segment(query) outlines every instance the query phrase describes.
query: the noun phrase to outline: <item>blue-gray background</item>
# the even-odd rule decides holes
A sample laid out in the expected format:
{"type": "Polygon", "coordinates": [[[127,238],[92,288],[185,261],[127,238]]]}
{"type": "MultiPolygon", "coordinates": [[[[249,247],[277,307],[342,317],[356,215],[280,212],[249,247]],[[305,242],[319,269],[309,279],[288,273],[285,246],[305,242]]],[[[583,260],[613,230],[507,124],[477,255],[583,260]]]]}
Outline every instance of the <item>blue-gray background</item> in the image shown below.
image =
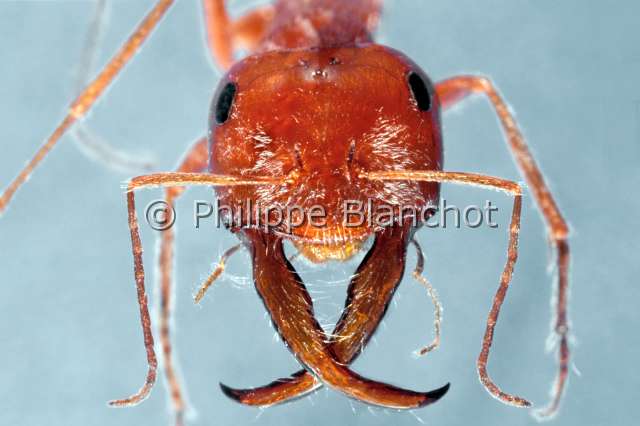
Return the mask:
{"type": "MultiPolygon", "coordinates": [[[[460,73],[480,72],[492,77],[512,105],[572,229],[571,314],[575,338],[572,376],[556,425],[629,425],[637,423],[639,338],[638,235],[640,136],[640,84],[639,5],[636,1],[468,0],[388,0],[378,40],[407,52],[436,80],[460,73]]],[[[146,402],[132,409],[107,409],[105,402],[138,389],[146,372],[134,288],[122,182],[128,178],[87,160],[67,137],[36,173],[0,221],[0,425],[155,425],[167,423],[167,394],[161,382],[146,402]]],[[[490,398],[477,380],[475,365],[487,314],[505,258],[505,225],[499,229],[422,231],[418,236],[428,255],[427,275],[437,288],[445,308],[443,346],[422,360],[412,357],[413,350],[431,338],[432,309],[423,289],[406,277],[380,331],[353,368],[366,375],[416,389],[430,389],[452,381],[451,391],[441,402],[413,413],[396,413],[352,402],[335,392],[327,390],[285,406],[261,410],[242,407],[223,397],[216,384],[220,381],[237,386],[258,385],[296,370],[296,362],[277,339],[251,284],[246,253],[231,261],[229,272],[208,295],[201,307],[194,306],[190,297],[221,252],[235,242],[227,232],[209,226],[196,232],[189,217],[193,200],[211,198],[209,190],[190,190],[180,208],[176,337],[179,357],[198,425],[418,425],[421,418],[428,425],[527,425],[535,422],[526,411],[508,407],[490,398]]],[[[211,95],[220,73],[212,71],[204,46],[199,3],[194,0],[182,0],[173,8],[158,31],[86,121],[97,132],[119,148],[155,156],[159,170],[170,171],[189,143],[204,132],[211,95]]],[[[71,97],[77,61],[94,4],[87,1],[0,1],[0,186],[4,187],[60,120],[71,97]]],[[[529,397],[538,405],[545,403],[556,364],[544,350],[550,322],[551,278],[547,272],[550,256],[544,226],[529,196],[524,207],[520,262],[498,327],[490,372],[506,390],[529,397]]],[[[488,103],[478,99],[444,116],[446,168],[519,179],[488,103]]],[[[299,264],[314,293],[323,324],[335,321],[343,301],[347,269],[337,266],[315,269],[299,264]]],[[[99,60],[102,65],[153,2],[114,1],[99,60]]],[[[451,203],[463,205],[493,200],[501,207],[498,219],[506,225],[510,206],[508,198],[476,189],[445,186],[443,196],[451,203]]],[[[153,277],[154,232],[143,226],[148,271],[153,277]]],[[[230,1],[233,12],[246,11],[249,1],[230,1]]],[[[148,190],[140,199],[140,207],[161,193],[148,190]]]]}

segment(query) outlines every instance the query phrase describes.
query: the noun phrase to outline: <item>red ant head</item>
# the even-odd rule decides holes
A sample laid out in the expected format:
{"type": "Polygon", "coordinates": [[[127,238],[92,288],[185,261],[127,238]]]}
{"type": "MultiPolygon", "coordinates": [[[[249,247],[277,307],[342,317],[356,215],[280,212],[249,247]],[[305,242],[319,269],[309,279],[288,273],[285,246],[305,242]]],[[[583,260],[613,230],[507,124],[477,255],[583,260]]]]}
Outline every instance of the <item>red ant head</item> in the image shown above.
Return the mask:
{"type": "MultiPolygon", "coordinates": [[[[282,184],[262,187],[235,187],[218,190],[221,205],[235,206],[249,199],[261,215],[269,205],[285,213],[282,221],[270,221],[274,231],[287,234],[311,260],[344,259],[353,254],[367,237],[389,221],[389,207],[420,209],[437,200],[439,187],[435,184],[408,182],[383,182],[367,180],[361,176],[363,172],[442,169],[442,155],[439,101],[429,79],[419,67],[401,53],[383,46],[371,44],[364,47],[268,52],[248,57],[234,66],[221,82],[213,101],[210,131],[210,173],[247,177],[282,177],[282,184]],[[314,223],[300,216],[316,207],[323,208],[326,221],[314,223]],[[348,202],[354,212],[361,205],[362,216],[344,214],[348,202]],[[384,221],[373,220],[382,210],[387,213],[384,221]],[[295,214],[287,215],[286,208],[295,209],[295,214]]],[[[399,220],[398,210],[392,219],[399,220]]],[[[230,226],[243,226],[237,221],[230,226]]]]}

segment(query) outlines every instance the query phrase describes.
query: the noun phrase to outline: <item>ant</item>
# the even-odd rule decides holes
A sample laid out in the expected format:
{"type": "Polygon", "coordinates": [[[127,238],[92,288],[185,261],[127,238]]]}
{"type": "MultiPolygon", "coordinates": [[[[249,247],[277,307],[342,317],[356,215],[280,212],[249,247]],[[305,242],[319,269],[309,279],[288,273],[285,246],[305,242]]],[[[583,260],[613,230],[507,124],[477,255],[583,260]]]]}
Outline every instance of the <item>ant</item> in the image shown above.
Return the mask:
{"type": "MultiPolygon", "coordinates": [[[[281,0],[258,8],[235,20],[228,17],[223,0],[202,0],[209,51],[218,65],[227,70],[213,97],[208,134],[193,145],[175,172],[141,175],[130,180],[127,189],[128,222],[132,241],[136,290],[149,369],[143,387],[132,396],[109,402],[116,407],[137,405],[148,396],[156,380],[158,366],[151,326],[134,192],[141,188],[164,187],[167,205],[172,206],[188,185],[212,186],[224,205],[239,205],[248,200],[256,206],[298,206],[305,212],[317,205],[330,212],[321,228],[303,220],[292,227],[293,216],[275,226],[254,225],[248,227],[231,214],[224,217],[225,225],[242,243],[229,249],[195,297],[198,302],[223,271],[226,260],[244,246],[251,254],[255,287],[283,341],[304,368],[288,377],[254,389],[234,389],[221,384],[224,394],[246,405],[266,406],[291,400],[326,385],[352,398],[374,405],[407,410],[431,404],[445,395],[450,385],[426,392],[408,390],[363,377],[348,368],[376,330],[403,275],[408,246],[413,243],[419,256],[413,276],[426,286],[436,309],[436,339],[420,353],[425,353],[438,346],[440,306],[428,281],[422,275],[424,256],[414,236],[423,224],[401,215],[384,226],[373,225],[371,220],[354,226],[341,220],[346,199],[373,203],[368,219],[379,216],[383,207],[413,206],[422,212],[439,199],[441,182],[469,185],[501,191],[514,196],[506,263],[487,321],[477,366],[480,380],[489,393],[501,401],[519,407],[531,407],[529,400],[501,391],[486,371],[495,328],[510,283],[517,258],[523,188],[518,183],[490,176],[444,170],[440,113],[473,95],[483,95],[491,102],[504,130],[508,146],[546,221],[549,237],[557,252],[558,280],[555,331],[559,341],[558,372],[551,403],[537,414],[545,418],[557,412],[567,378],[569,359],[567,305],[569,255],[568,228],[504,99],[488,77],[458,76],[434,84],[417,64],[397,50],[373,43],[372,36],[381,15],[380,0],[281,0]],[[312,262],[345,261],[364,249],[367,240],[374,241],[351,280],[344,311],[332,335],[327,336],[314,317],[312,299],[284,252],[283,241],[292,241],[299,254],[312,262]],[[234,52],[242,48],[252,53],[234,63],[234,52]]],[[[0,197],[0,212],[5,211],[14,194],[67,131],[72,131],[150,36],[174,1],[159,0],[112,59],[71,104],[67,115],[0,197]]],[[[174,412],[180,424],[186,404],[172,363],[169,324],[174,233],[169,229],[162,233],[160,252],[161,294],[160,339],[174,412]]]]}

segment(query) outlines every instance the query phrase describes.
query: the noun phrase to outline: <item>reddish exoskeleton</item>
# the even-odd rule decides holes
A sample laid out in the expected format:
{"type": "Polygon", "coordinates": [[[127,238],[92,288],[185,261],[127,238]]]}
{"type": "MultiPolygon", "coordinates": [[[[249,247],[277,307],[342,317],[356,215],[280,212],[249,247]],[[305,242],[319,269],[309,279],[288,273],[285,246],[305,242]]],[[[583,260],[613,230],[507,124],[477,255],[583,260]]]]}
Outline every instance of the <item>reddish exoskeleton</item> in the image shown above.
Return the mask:
{"type": "MultiPolygon", "coordinates": [[[[490,379],[486,369],[494,328],[516,263],[522,189],[516,182],[469,173],[443,171],[440,112],[474,94],[484,94],[493,105],[505,132],[507,143],[547,222],[550,238],[557,251],[559,273],[555,331],[559,338],[559,372],[551,404],[539,414],[549,416],[557,410],[566,380],[569,360],[567,306],[569,252],[567,227],[508,108],[489,78],[464,75],[433,84],[419,66],[397,50],[374,43],[371,36],[380,16],[380,0],[282,0],[257,9],[240,18],[230,20],[222,0],[202,0],[209,45],[214,60],[227,71],[214,96],[207,138],[198,140],[176,172],[140,176],[129,181],[128,204],[137,289],[149,367],[144,387],[132,397],[111,402],[116,406],[134,405],[146,398],[155,382],[157,365],[151,331],[133,190],[153,186],[167,186],[167,202],[173,203],[187,185],[214,186],[223,205],[239,205],[248,201],[260,208],[297,208],[298,213],[273,226],[264,226],[257,214],[250,227],[231,216],[225,217],[226,224],[251,254],[255,285],[279,334],[305,369],[263,387],[245,390],[222,387],[225,394],[247,405],[270,405],[286,401],[327,385],[355,399],[382,406],[408,410],[435,402],[447,392],[448,385],[429,392],[415,392],[365,378],[348,368],[375,331],[404,273],[407,247],[423,222],[400,214],[384,225],[371,220],[385,206],[411,206],[422,212],[439,199],[440,182],[474,185],[504,191],[514,196],[507,261],[489,317],[478,363],[479,379],[494,397],[517,406],[531,406],[527,400],[501,391],[490,379]],[[284,253],[283,241],[291,240],[301,255],[313,262],[344,261],[362,250],[367,239],[374,240],[351,281],[344,311],[330,338],[314,319],[312,299],[284,253]],[[344,222],[346,201],[371,205],[362,224],[344,222]],[[321,227],[299,218],[316,205],[327,215],[321,227]],[[243,47],[252,53],[234,64],[234,50],[243,47]]],[[[0,198],[0,212],[46,154],[78,119],[82,118],[151,33],[173,1],[159,0],[115,57],[73,103],[68,115],[0,198]]],[[[169,326],[173,232],[163,232],[160,262],[162,277],[161,341],[174,410],[180,422],[185,405],[172,363],[169,326]]],[[[225,262],[239,247],[231,247],[197,296],[197,301],[221,273],[225,262]]],[[[422,275],[421,252],[417,244],[420,263],[414,275],[430,287],[422,275]]]]}

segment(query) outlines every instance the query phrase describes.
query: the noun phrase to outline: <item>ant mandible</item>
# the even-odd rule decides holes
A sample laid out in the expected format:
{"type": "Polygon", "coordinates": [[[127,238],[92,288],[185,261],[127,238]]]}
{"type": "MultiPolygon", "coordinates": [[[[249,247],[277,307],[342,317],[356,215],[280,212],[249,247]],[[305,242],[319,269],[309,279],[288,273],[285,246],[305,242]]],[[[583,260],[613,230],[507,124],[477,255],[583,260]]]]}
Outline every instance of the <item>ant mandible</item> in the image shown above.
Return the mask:
{"type": "MultiPolygon", "coordinates": [[[[254,283],[279,334],[305,369],[260,388],[240,390],[221,385],[227,395],[243,404],[264,406],[283,402],[317,389],[324,384],[362,402],[399,409],[411,409],[435,402],[448,391],[448,384],[431,392],[415,392],[368,379],[349,368],[378,326],[403,275],[408,244],[415,243],[419,261],[414,276],[427,285],[438,312],[438,304],[422,272],[422,252],[413,237],[422,224],[401,217],[386,226],[349,226],[339,219],[344,200],[373,201],[375,210],[384,204],[409,205],[424,209],[439,198],[440,183],[446,182],[477,186],[506,192],[514,197],[506,264],[489,315],[477,365],[480,380],[491,395],[508,404],[529,408],[530,402],[502,391],[488,376],[487,364],[495,327],[516,263],[522,201],[521,186],[515,182],[478,174],[443,171],[440,113],[473,94],[486,95],[497,113],[513,157],[546,221],[550,239],[557,252],[558,279],[555,330],[559,343],[559,370],[551,403],[537,414],[548,417],[557,411],[567,378],[569,358],[567,304],[569,255],[568,228],[505,102],[488,77],[458,76],[433,85],[421,68],[400,52],[374,43],[370,37],[380,18],[380,0],[279,0],[233,20],[228,16],[223,0],[202,0],[209,49],[215,61],[227,70],[214,97],[208,134],[188,151],[177,171],[134,177],[128,184],[127,200],[136,286],[149,369],[144,385],[134,396],[110,402],[114,406],[132,406],[147,398],[156,380],[157,365],[146,293],[134,190],[155,186],[166,187],[166,201],[172,205],[187,185],[215,186],[219,199],[230,206],[249,200],[260,206],[320,205],[331,212],[322,230],[308,224],[291,228],[286,222],[274,227],[244,226],[227,216],[226,226],[237,235],[252,256],[254,283]],[[311,297],[282,250],[287,239],[310,261],[346,260],[362,249],[369,238],[374,242],[351,280],[345,309],[331,337],[327,336],[314,317],[311,297]],[[234,49],[245,48],[252,54],[234,64],[234,49]]],[[[174,0],[159,0],[114,57],[73,102],[65,118],[0,197],[0,212],[5,210],[16,191],[66,132],[83,118],[160,22],[174,0]]],[[[163,232],[160,251],[161,297],[160,336],[173,408],[180,422],[186,405],[171,360],[169,326],[173,232],[163,232]]],[[[199,301],[224,268],[224,263],[238,247],[229,249],[195,298],[199,301]]]]}

